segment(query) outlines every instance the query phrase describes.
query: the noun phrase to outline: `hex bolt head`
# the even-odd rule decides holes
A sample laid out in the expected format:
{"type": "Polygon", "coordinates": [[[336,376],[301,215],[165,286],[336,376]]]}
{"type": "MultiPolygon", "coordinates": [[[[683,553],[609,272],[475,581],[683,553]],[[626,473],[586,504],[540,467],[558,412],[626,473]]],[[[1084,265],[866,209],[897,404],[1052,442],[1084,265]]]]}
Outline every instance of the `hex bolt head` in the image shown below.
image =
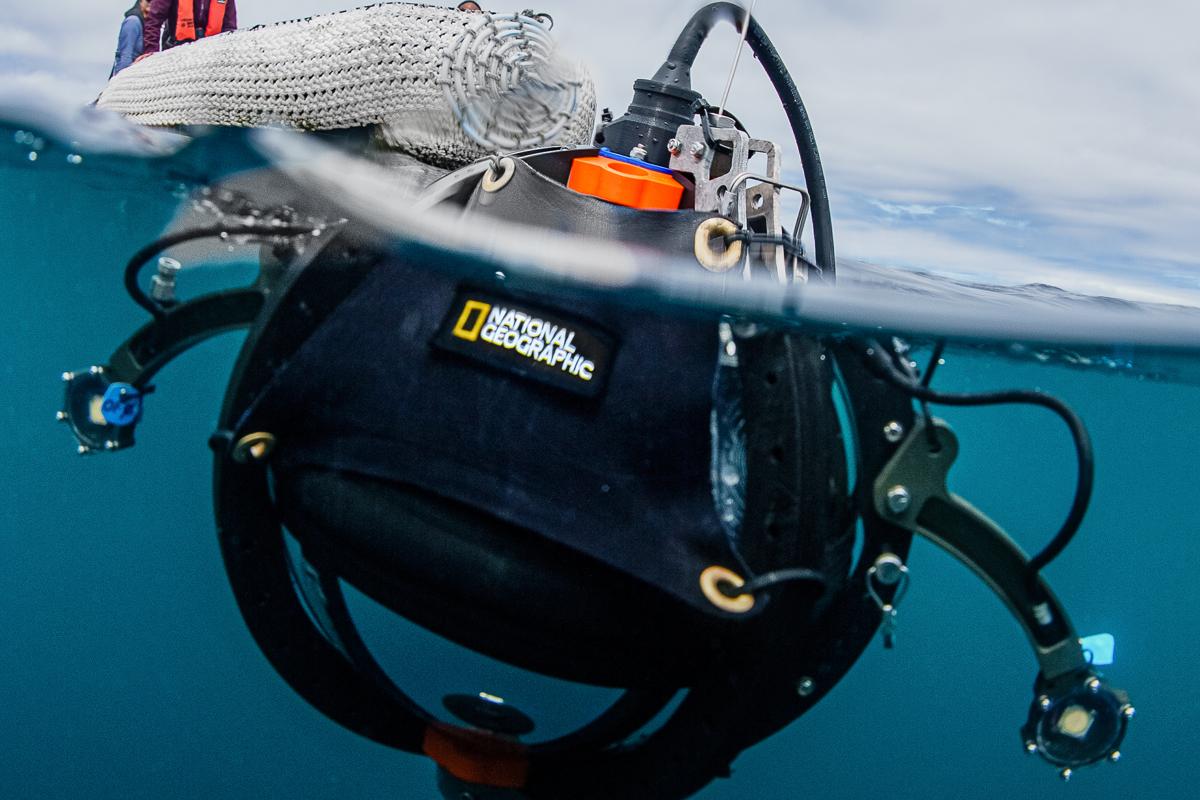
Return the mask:
{"type": "Polygon", "coordinates": [[[1062,780],[1065,782],[1070,780],[1073,774],[1073,769],[1069,768],[1063,768],[1059,774],[1062,780]]]}
{"type": "Polygon", "coordinates": [[[1037,702],[1038,706],[1043,710],[1049,709],[1051,705],[1051,701],[1049,697],[1045,695],[1038,696],[1037,702]]]}
{"type": "Polygon", "coordinates": [[[797,684],[797,692],[800,697],[808,697],[812,695],[816,688],[815,681],[810,677],[807,676],[800,679],[797,684]]]}
{"type": "Polygon", "coordinates": [[[1036,742],[1032,740],[1027,740],[1024,744],[1024,750],[1027,754],[1031,755],[1036,753],[1038,748],[1036,742]]]}
{"type": "Polygon", "coordinates": [[[883,427],[883,433],[886,440],[891,443],[897,443],[903,438],[905,431],[904,426],[897,421],[890,421],[883,427]]]}
{"type": "Polygon", "coordinates": [[[1098,693],[1102,685],[1100,679],[1093,677],[1086,682],[1085,686],[1090,692],[1094,694],[1098,693]]]}
{"type": "Polygon", "coordinates": [[[692,157],[698,159],[702,158],[705,155],[707,148],[704,142],[694,142],[690,147],[689,151],[692,157]]]}
{"type": "Polygon", "coordinates": [[[671,138],[667,144],[668,151],[673,155],[679,155],[682,151],[682,142],[676,138],[671,138]]]}
{"type": "Polygon", "coordinates": [[[1114,750],[1109,754],[1108,760],[1112,763],[1116,763],[1121,759],[1121,754],[1119,750],[1114,750]]]}
{"type": "Polygon", "coordinates": [[[902,515],[910,508],[912,500],[909,490],[904,485],[895,485],[888,489],[886,495],[886,504],[889,511],[894,515],[902,515]]]}
{"type": "Polygon", "coordinates": [[[1123,706],[1121,710],[1122,715],[1127,719],[1132,719],[1136,713],[1136,709],[1132,705],[1128,705],[1123,706]]]}
{"type": "Polygon", "coordinates": [[[68,419],[68,414],[65,410],[61,410],[56,413],[56,420],[60,422],[66,422],[68,419]]]}

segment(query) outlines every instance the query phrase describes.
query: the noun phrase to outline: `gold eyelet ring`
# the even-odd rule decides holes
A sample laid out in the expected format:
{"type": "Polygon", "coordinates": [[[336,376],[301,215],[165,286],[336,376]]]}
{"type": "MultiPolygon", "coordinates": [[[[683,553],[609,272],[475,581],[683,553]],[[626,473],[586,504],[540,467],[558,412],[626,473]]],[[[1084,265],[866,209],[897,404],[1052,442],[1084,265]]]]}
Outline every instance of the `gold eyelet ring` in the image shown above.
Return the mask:
{"type": "Polygon", "coordinates": [[[507,156],[494,161],[484,174],[481,183],[482,188],[485,192],[492,193],[497,192],[510,182],[515,173],[515,164],[512,158],[507,156]],[[495,173],[498,166],[499,174],[495,173]]]}
{"type": "Polygon", "coordinates": [[[733,597],[726,596],[720,589],[720,584],[728,584],[739,588],[746,583],[741,576],[726,567],[716,565],[712,565],[703,570],[699,579],[701,590],[708,601],[718,608],[729,613],[741,614],[749,612],[755,606],[755,597],[750,594],[743,594],[733,597]]]}
{"type": "Polygon", "coordinates": [[[732,242],[722,253],[715,252],[710,244],[713,239],[737,233],[738,228],[735,223],[722,217],[712,217],[700,223],[694,235],[694,250],[698,261],[705,269],[714,272],[726,272],[735,266],[741,259],[743,251],[743,243],[739,241],[732,242]]]}
{"type": "Polygon", "coordinates": [[[242,437],[235,445],[231,454],[234,461],[239,463],[260,462],[268,458],[276,445],[276,439],[273,434],[266,432],[255,432],[242,437]]]}

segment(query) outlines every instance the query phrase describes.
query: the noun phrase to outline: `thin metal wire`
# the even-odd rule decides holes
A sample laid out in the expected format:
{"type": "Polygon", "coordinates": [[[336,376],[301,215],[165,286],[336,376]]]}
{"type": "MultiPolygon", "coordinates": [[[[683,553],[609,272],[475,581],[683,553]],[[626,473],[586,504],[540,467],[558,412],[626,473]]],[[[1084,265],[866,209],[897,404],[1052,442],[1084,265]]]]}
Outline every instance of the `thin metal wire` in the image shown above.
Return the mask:
{"type": "Polygon", "coordinates": [[[747,34],[750,20],[756,0],[752,0],[746,10],[746,14],[742,25],[738,44],[734,59],[718,108],[718,115],[722,115],[730,92],[735,75],[739,65],[747,34]]]}

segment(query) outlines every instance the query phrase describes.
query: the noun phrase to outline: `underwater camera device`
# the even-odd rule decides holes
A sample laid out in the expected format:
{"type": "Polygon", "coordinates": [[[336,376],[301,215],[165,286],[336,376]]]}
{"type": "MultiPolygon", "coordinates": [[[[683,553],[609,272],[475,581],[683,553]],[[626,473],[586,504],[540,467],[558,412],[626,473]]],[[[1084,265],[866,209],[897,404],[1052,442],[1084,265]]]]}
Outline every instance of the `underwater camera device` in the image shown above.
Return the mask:
{"type": "MultiPolygon", "coordinates": [[[[1116,758],[1134,707],[1099,674],[1040,571],[1073,537],[1090,499],[1093,461],[1087,431],[1065,404],[1038,391],[945,394],[930,387],[941,346],[921,375],[902,341],[807,334],[778,321],[692,309],[670,313],[598,290],[522,288],[492,270],[464,276],[438,269],[434,248],[384,250],[346,223],[319,237],[281,211],[253,222],[176,232],[138,251],[128,265],[126,288],[153,317],[102,364],[67,375],[63,411],[83,454],[131,447],[155,373],[181,351],[220,332],[249,328],[212,438],[217,527],[228,575],[247,625],[274,668],[306,700],[338,724],[380,743],[433,758],[446,797],[682,798],[723,776],[736,755],[795,720],[831,690],[879,632],[891,647],[913,535],[923,535],[967,564],[1001,597],[1030,639],[1039,668],[1021,741],[1067,776],[1080,767],[1116,758]],[[1043,551],[1029,558],[1002,530],[945,488],[959,445],[949,426],[929,414],[928,404],[1032,403],[1057,412],[1072,429],[1080,474],[1069,518],[1043,551]],[[547,676],[623,690],[618,700],[589,724],[556,739],[532,741],[533,719],[496,696],[450,695],[443,702],[454,723],[414,702],[373,657],[347,610],[345,583],[423,628],[490,657],[547,676]],[[138,275],[159,252],[182,241],[227,235],[263,240],[261,272],[254,285],[177,301],[178,263],[164,258],[146,290],[138,275]]],[[[502,153],[444,175],[426,188],[425,202],[461,215],[631,243],[713,279],[789,284],[835,279],[832,229],[820,160],[805,108],[783,62],[757,21],[730,3],[713,3],[696,13],[653,78],[637,81],[627,113],[603,120],[590,147],[547,146],[502,153]],[[736,118],[691,88],[690,68],[710,29],[723,20],[738,27],[774,86],[794,132],[806,179],[803,188],[781,181],[779,147],[751,136],[736,118]],[[788,228],[780,210],[784,192],[797,193],[800,217],[788,228]],[[810,260],[799,240],[810,216],[815,247],[810,260]]]]}

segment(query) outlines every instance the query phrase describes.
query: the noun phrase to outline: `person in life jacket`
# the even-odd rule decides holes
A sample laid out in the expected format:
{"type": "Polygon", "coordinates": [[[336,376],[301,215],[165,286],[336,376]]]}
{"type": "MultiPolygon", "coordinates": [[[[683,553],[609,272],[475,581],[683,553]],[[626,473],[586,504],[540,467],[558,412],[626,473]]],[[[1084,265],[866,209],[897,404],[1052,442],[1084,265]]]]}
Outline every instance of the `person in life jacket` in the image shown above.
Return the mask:
{"type": "Polygon", "coordinates": [[[237,20],[235,0],[150,0],[150,10],[145,16],[143,57],[180,44],[191,42],[203,37],[237,29],[237,20]]]}

